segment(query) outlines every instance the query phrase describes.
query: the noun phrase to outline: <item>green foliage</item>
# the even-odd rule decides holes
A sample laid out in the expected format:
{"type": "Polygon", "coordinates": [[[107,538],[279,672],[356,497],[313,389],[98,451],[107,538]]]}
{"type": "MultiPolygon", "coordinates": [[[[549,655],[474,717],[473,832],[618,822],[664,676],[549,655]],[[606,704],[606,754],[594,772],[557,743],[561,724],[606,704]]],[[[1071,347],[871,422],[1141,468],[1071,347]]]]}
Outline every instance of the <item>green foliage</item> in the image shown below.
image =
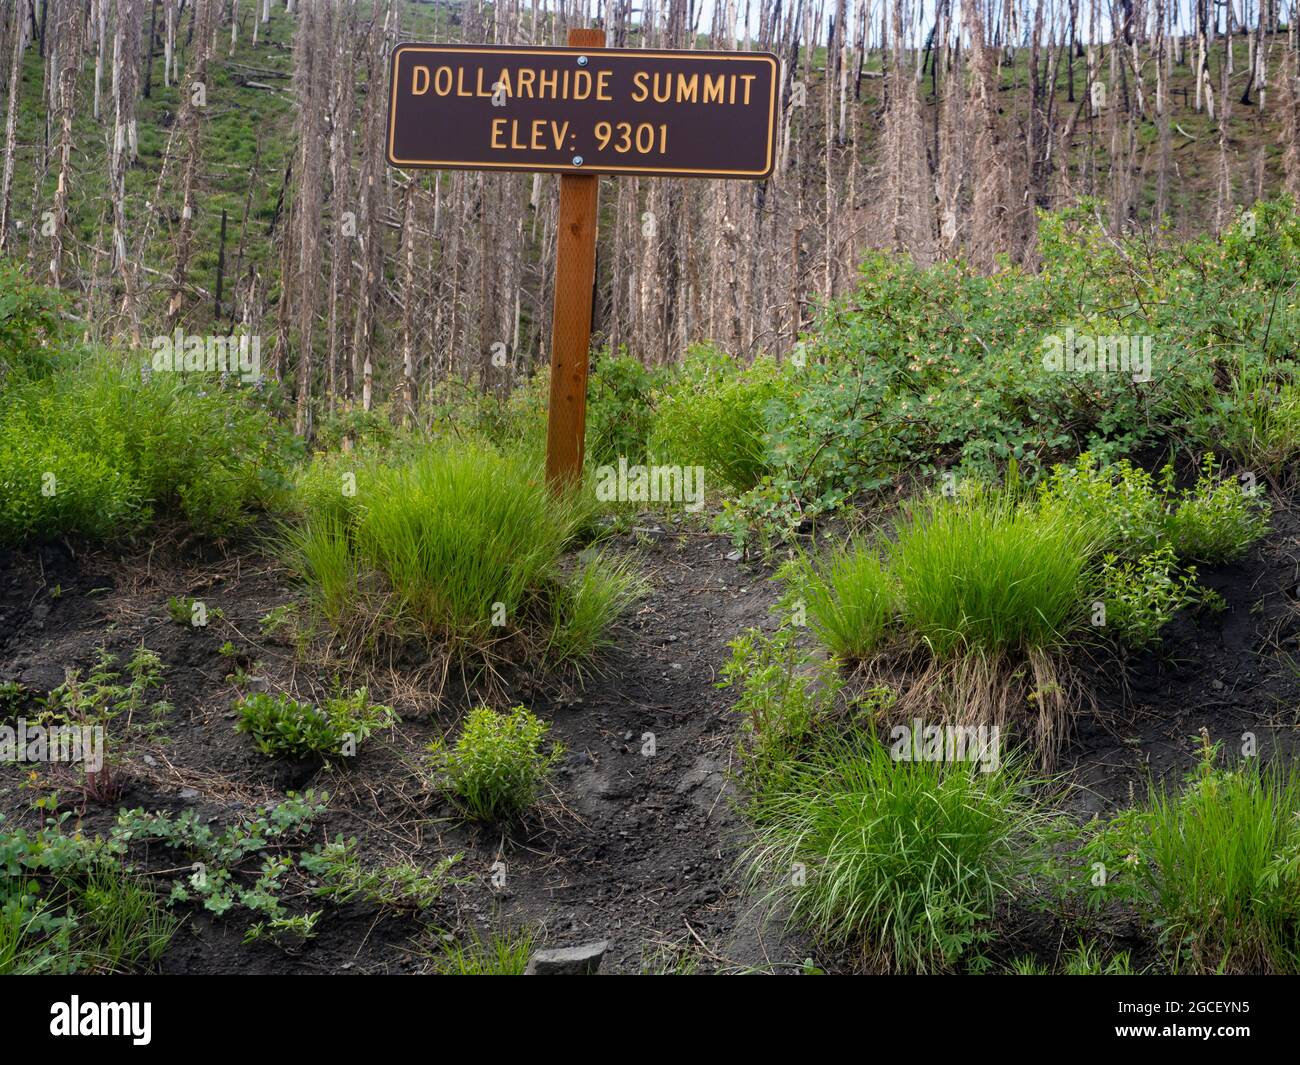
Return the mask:
{"type": "Polygon", "coordinates": [[[1210,452],[1204,456],[1201,472],[1194,489],[1172,508],[1165,521],[1165,532],[1179,557],[1185,560],[1219,565],[1237,559],[1255,542],[1268,532],[1271,509],[1267,500],[1255,489],[1248,490],[1235,479],[1222,477],[1210,452]]]}
{"type": "Polygon", "coordinates": [[[1080,619],[1088,554],[1085,530],[1064,518],[1038,514],[1032,507],[1020,506],[1008,492],[976,487],[953,498],[931,497],[907,509],[896,530],[896,541],[889,549],[889,568],[898,587],[901,620],[910,634],[940,657],[974,652],[1043,651],[1059,646],[1080,619]]]}
{"type": "Polygon", "coordinates": [[[1018,889],[1038,816],[1021,777],[1011,768],[988,774],[966,764],[923,761],[897,762],[873,736],[846,741],[826,741],[809,759],[792,767],[789,787],[763,795],[754,841],[745,855],[755,881],[766,889],[766,898],[819,940],[835,947],[854,948],[867,965],[892,971],[929,972],[949,970],[972,948],[991,937],[987,925],[998,902],[1018,889]]]}
{"type": "Polygon", "coordinates": [[[702,465],[709,475],[742,492],[755,486],[771,468],[765,439],[768,404],[789,386],[781,368],[771,359],[760,357],[747,367],[711,347],[698,346],[691,348],[678,375],[659,396],[655,423],[649,446],[653,458],[663,463],[682,466],[702,465]]]}
{"type": "Polygon", "coordinates": [[[630,559],[594,554],[578,565],[568,580],[561,583],[555,588],[552,627],[546,650],[547,656],[554,661],[585,662],[612,642],[609,633],[610,626],[632,603],[645,594],[647,586],[630,559]]]}
{"type": "Polygon", "coordinates": [[[351,757],[375,730],[392,726],[397,720],[395,712],[389,707],[370,703],[367,688],[361,688],[349,693],[340,693],[329,698],[319,707],[296,701],[286,694],[252,693],[237,700],[235,707],[239,717],[234,730],[250,735],[258,751],[270,758],[351,757]]]}
{"type": "Polygon", "coordinates": [[[655,415],[653,397],[656,390],[666,386],[669,379],[668,371],[661,368],[648,368],[638,359],[622,353],[615,355],[606,350],[595,354],[590,374],[587,400],[586,455],[589,465],[615,464],[622,455],[631,463],[641,462],[647,455],[655,415]]]}
{"type": "MultiPolygon", "coordinates": [[[[1061,960],[1060,975],[1095,975],[1102,976],[1135,975],[1129,952],[1118,952],[1107,961],[1096,946],[1080,941],[1077,948],[1064,956],[1061,960]]],[[[1032,958],[1022,957],[1014,961],[1008,969],[1008,974],[1038,976],[1053,975],[1050,967],[1036,963],[1032,958]]]]}
{"type": "Polygon", "coordinates": [[[277,806],[257,809],[253,815],[223,830],[216,830],[192,808],[175,815],[165,812],[146,814],[143,809],[121,810],[106,845],[115,853],[123,853],[131,843],[151,842],[182,854],[192,865],[190,874],[172,882],[168,904],[200,902],[204,909],[220,917],[238,906],[271,919],[286,916],[280,896],[285,876],[294,868],[294,861],[284,850],[308,833],[314,820],[324,812],[328,796],[307,790],[301,797],[291,792],[277,806]]]}
{"type": "Polygon", "coordinates": [[[433,972],[442,975],[524,975],[535,941],[535,934],[529,929],[494,931],[485,937],[476,930],[471,930],[468,939],[460,940],[449,937],[443,943],[440,951],[433,959],[433,972]]]}
{"type": "Polygon", "coordinates": [[[305,517],[286,531],[290,560],[305,579],[317,609],[333,629],[357,626],[370,640],[388,632],[442,641],[453,656],[487,655],[496,642],[515,635],[556,656],[584,660],[600,646],[603,630],[641,587],[625,564],[593,559],[564,577],[561,560],[591,517],[595,503],[585,492],[553,493],[544,484],[538,464],[526,455],[471,444],[452,449],[429,449],[410,460],[374,464],[357,477],[355,496],[339,494],[338,465],[322,476],[324,486],[298,495],[305,517]]]}
{"type": "Polygon", "coordinates": [[[1039,487],[1038,507],[1047,520],[1066,520],[1082,528],[1093,552],[1099,555],[1114,553],[1125,559],[1135,558],[1154,549],[1161,538],[1164,519],[1162,501],[1150,474],[1126,460],[1110,464],[1100,463],[1095,455],[1085,452],[1072,464],[1055,466],[1039,487]]]}
{"type": "Polygon", "coordinates": [[[73,535],[95,540],[116,540],[140,531],[158,513],[175,510],[197,531],[221,536],[248,522],[251,512],[272,506],[283,494],[291,451],[286,438],[254,396],[214,382],[196,383],[183,373],[153,373],[145,378],[136,364],[97,352],[79,363],[63,366],[42,381],[12,386],[0,419],[0,544],[73,535]]]}
{"type": "MultiPolygon", "coordinates": [[[[866,257],[858,291],[826,308],[813,334],[804,340],[763,402],[756,430],[743,433],[692,393],[677,401],[686,434],[719,434],[749,443],[745,478],[726,478],[744,493],[730,504],[723,526],[734,538],[787,539],[806,521],[886,484],[903,471],[925,474],[945,469],[993,480],[1014,460],[1030,479],[1084,451],[1106,463],[1168,438],[1190,437],[1204,447],[1225,448],[1241,468],[1281,479],[1300,450],[1300,389],[1289,359],[1300,343],[1300,311],[1290,293],[1300,274],[1300,223],[1289,200],[1252,206],[1254,226],[1180,243],[1138,232],[1115,239],[1098,224],[1095,202],[1039,217],[1040,266],[1032,272],[1003,263],[987,275],[958,260],[920,267],[905,256],[879,253],[866,257]],[[1107,344],[1116,339],[1150,358],[1150,380],[1145,373],[1055,369],[1049,356],[1069,338],[1107,344]]],[[[724,393],[716,381],[705,393],[711,401],[724,393]]],[[[766,368],[753,387],[772,376],[766,368]]]]}
{"type": "Polygon", "coordinates": [[[1122,643],[1136,650],[1144,649],[1158,642],[1160,630],[1170,621],[1176,611],[1200,601],[1195,588],[1196,572],[1193,568],[1179,575],[1172,547],[1165,544],[1135,560],[1127,561],[1112,553],[1103,558],[1101,570],[1102,601],[1105,610],[1104,628],[1122,643]]]}
{"type": "Polygon", "coordinates": [[[524,814],[535,802],[539,792],[562,755],[563,747],[556,743],[548,753],[542,750],[550,726],[521,705],[502,714],[482,705],[470,711],[453,746],[437,741],[430,745],[433,767],[440,777],[440,785],[470,819],[480,821],[510,820],[524,814]]]}
{"type": "Polygon", "coordinates": [[[51,822],[32,834],[21,828],[8,829],[0,814],[0,975],[138,972],[152,967],[165,951],[178,923],[165,913],[149,885],[122,865],[119,847],[63,832],[62,821],[51,822]]]}
{"type": "Polygon", "coordinates": [[[784,626],[770,636],[752,627],[728,643],[732,655],[723,667],[720,686],[736,688],[739,694],[734,707],[743,722],[739,752],[743,778],[753,796],[788,785],[794,764],[815,735],[816,727],[831,715],[843,683],[833,663],[812,664],[808,655],[797,647],[793,630],[784,626]]]}
{"type": "Polygon", "coordinates": [[[1115,898],[1130,902],[1154,922],[1173,968],[1193,972],[1300,972],[1300,767],[1274,765],[1266,769],[1253,759],[1231,769],[1217,767],[1218,749],[1203,733],[1200,763],[1183,791],[1152,790],[1145,804],[1093,825],[1080,857],[1092,886],[1087,897],[1094,906],[1115,898]],[[1104,869],[1104,883],[1098,886],[1092,869],[1104,869]]]}
{"type": "Polygon", "coordinates": [[[60,317],[65,301],[59,291],[30,283],[18,263],[0,259],[0,391],[24,381],[47,377],[55,369],[64,333],[60,317]]]}

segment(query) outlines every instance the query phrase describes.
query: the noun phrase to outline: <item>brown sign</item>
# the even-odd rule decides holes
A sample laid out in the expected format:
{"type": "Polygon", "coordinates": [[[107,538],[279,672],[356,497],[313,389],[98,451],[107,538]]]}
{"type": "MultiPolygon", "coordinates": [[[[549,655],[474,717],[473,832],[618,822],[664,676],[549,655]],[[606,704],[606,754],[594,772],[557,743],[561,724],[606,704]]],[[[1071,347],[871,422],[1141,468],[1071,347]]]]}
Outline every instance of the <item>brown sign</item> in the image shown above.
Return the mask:
{"type": "Polygon", "coordinates": [[[402,167],[603,173],[757,179],[767,176],[774,168],[779,62],[770,53],[404,44],[393,52],[387,156],[390,163],[402,167]]]}

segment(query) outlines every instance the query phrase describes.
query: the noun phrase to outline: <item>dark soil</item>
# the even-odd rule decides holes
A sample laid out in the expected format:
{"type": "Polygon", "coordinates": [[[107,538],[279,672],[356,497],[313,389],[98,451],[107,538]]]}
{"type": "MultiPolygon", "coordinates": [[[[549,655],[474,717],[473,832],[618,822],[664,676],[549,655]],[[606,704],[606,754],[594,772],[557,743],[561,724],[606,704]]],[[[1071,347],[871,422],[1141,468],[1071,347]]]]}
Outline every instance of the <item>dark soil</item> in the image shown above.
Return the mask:
{"type": "MultiPolygon", "coordinates": [[[[467,879],[420,919],[362,904],[325,907],[316,936],[295,950],[242,941],[248,918],[182,907],[186,920],[160,965],[164,972],[427,972],[443,935],[527,926],[549,946],[608,939],[604,972],[639,972],[688,956],[702,971],[796,968],[813,948],[776,927],[765,929],[738,881],[737,854],[744,821],[734,808],[732,694],[716,686],[730,639],[749,626],[773,627],[771,568],[733,558],[729,542],[650,516],[614,548],[634,553],[653,590],[622,623],[598,673],[584,683],[518,672],[488,697],[500,708],[521,701],[547,720],[567,751],[552,793],[532,819],[506,830],[466,829],[428,784],[423,751],[485,693],[435,699],[436,671],[413,661],[347,684],[369,683],[373,699],[393,705],[404,718],[398,729],[375,736],[345,768],[271,763],[233,730],[236,664],[270,688],[309,698],[327,694],[333,678],[297,654],[290,638],[261,631],[261,618],[295,599],[295,589],[277,564],[247,545],[220,547],[168,537],[129,552],[74,554],[64,545],[0,554],[0,682],[16,680],[39,697],[63,681],[66,667],[86,669],[102,645],[124,661],[141,643],[162,655],[169,712],[155,733],[118,736],[120,799],[111,805],[84,804],[74,771],[44,765],[34,788],[28,766],[0,765],[0,813],[23,824],[35,824],[31,801],[54,790],[88,833],[106,830],[120,806],[177,811],[191,806],[223,826],[305,786],[330,792],[329,812],[316,823],[312,841],[355,836],[368,864],[410,861],[426,869],[448,854],[464,855],[456,870],[467,879]],[[203,599],[210,614],[206,628],[183,626],[168,614],[171,597],[203,599]]],[[[1300,522],[1279,511],[1270,537],[1239,564],[1201,575],[1228,603],[1223,612],[1185,613],[1170,626],[1161,652],[1133,659],[1124,671],[1105,659],[1076,663],[1097,695],[1097,712],[1081,715],[1059,766],[1070,785],[1061,802],[1081,818],[1125,804],[1151,781],[1176,782],[1195,762],[1195,736],[1201,728],[1234,752],[1250,731],[1264,756],[1296,747],[1300,648],[1300,522]]],[[[1001,917],[997,959],[1031,953],[1049,962],[1077,939],[1073,916],[1049,916],[1018,904],[1001,917]]],[[[1140,962],[1151,950],[1141,929],[1118,917],[1100,928],[1140,962]]],[[[297,913],[316,908],[300,885],[285,894],[297,913]]],[[[175,866],[175,855],[144,855],[145,867],[175,866]]]]}

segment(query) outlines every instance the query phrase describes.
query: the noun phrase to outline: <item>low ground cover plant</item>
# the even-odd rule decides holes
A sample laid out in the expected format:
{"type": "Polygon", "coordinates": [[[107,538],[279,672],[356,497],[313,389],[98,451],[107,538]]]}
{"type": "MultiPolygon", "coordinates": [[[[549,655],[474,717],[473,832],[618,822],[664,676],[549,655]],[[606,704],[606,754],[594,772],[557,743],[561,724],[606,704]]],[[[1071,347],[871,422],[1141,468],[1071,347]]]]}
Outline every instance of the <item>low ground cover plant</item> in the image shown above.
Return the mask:
{"type": "Polygon", "coordinates": [[[329,697],[319,706],[295,700],[286,693],[253,692],[237,700],[235,707],[238,717],[234,730],[250,736],[259,752],[270,758],[345,758],[354,756],[368,737],[377,730],[392,727],[398,718],[392,708],[370,702],[368,691],[364,686],[349,693],[341,692],[329,697]]]}
{"type": "Polygon", "coordinates": [[[119,855],[100,841],[66,833],[61,819],[32,832],[5,824],[0,813],[0,975],[59,975],[77,973],[117,973],[146,971],[160,959],[178,926],[146,880],[125,870],[119,855]]]}
{"type": "Polygon", "coordinates": [[[470,711],[454,744],[437,741],[430,746],[432,766],[438,785],[470,820],[491,822],[516,818],[530,810],[563,753],[563,746],[554,743],[549,750],[543,749],[550,726],[521,705],[502,713],[483,705],[470,711]]]}

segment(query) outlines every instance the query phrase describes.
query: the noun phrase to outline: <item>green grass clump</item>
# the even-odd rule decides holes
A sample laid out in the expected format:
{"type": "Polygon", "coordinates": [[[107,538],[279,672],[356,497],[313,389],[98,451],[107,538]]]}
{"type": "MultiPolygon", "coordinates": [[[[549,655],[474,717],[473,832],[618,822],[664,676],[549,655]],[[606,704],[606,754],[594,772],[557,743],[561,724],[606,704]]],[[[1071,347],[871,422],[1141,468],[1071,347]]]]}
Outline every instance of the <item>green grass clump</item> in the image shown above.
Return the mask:
{"type": "Polygon", "coordinates": [[[805,612],[807,621],[823,642],[835,655],[846,661],[868,660],[886,642],[895,623],[899,597],[897,584],[878,548],[870,543],[858,542],[832,553],[819,569],[805,556],[796,557],[782,569],[781,575],[792,582],[791,603],[805,612]]]}
{"type": "Polygon", "coordinates": [[[1089,552],[1084,528],[1062,517],[1051,517],[1017,505],[1010,493],[978,489],[953,499],[931,498],[910,509],[899,524],[888,565],[899,587],[899,607],[903,624],[912,636],[942,658],[974,651],[988,654],[1045,651],[1059,646],[1079,616],[1089,552]]]}
{"type": "Polygon", "coordinates": [[[790,389],[780,367],[771,359],[761,358],[746,366],[709,347],[692,348],[676,380],[659,397],[656,420],[649,444],[651,454],[662,463],[681,466],[700,465],[713,477],[741,492],[754,487],[773,465],[766,443],[766,410],[769,402],[790,389]]]}
{"type": "Polygon", "coordinates": [[[923,761],[897,762],[873,736],[851,741],[829,741],[793,770],[789,786],[761,797],[756,838],[746,854],[753,878],[766,890],[766,899],[797,924],[831,947],[854,949],[867,967],[888,971],[931,972],[950,970],[971,948],[989,939],[987,924],[998,902],[1016,891],[1038,816],[1021,779],[1012,768],[986,774],[967,764],[923,761]]]}
{"type": "Polygon", "coordinates": [[[554,743],[549,752],[542,750],[550,726],[521,705],[502,714],[482,705],[470,711],[455,743],[449,746],[438,740],[430,746],[435,771],[440,775],[440,785],[469,819],[489,822],[515,819],[530,809],[563,753],[563,746],[554,743]]]}
{"type": "Polygon", "coordinates": [[[493,932],[485,937],[474,929],[467,940],[447,940],[432,960],[433,971],[440,975],[476,975],[513,976],[524,975],[535,941],[534,933],[527,929],[493,932]]]}
{"type": "Polygon", "coordinates": [[[328,699],[319,707],[295,700],[286,694],[255,692],[238,700],[235,707],[239,716],[234,730],[251,736],[257,749],[266,757],[350,757],[375,730],[393,726],[397,717],[390,707],[370,703],[367,689],[361,688],[347,694],[339,694],[328,699]]]}
{"type": "Polygon", "coordinates": [[[351,464],[334,459],[305,481],[296,498],[303,520],[286,532],[291,562],[301,573],[322,616],[336,630],[357,626],[371,639],[381,633],[441,640],[452,656],[487,655],[498,641],[518,635],[555,659],[585,661],[601,646],[605,630],[642,587],[627,565],[596,556],[565,576],[561,560],[590,519],[594,502],[581,492],[559,494],[548,490],[534,461],[526,455],[499,452],[481,444],[426,451],[406,461],[351,464]]]}
{"type": "Polygon", "coordinates": [[[1098,825],[1084,850],[1088,865],[1106,869],[1106,883],[1095,890],[1094,901],[1117,897],[1131,902],[1157,925],[1171,965],[1176,971],[1300,973],[1300,767],[1273,765],[1264,769],[1253,759],[1231,769],[1217,767],[1218,749],[1203,734],[1201,762],[1183,791],[1152,790],[1145,804],[1098,825]]]}

